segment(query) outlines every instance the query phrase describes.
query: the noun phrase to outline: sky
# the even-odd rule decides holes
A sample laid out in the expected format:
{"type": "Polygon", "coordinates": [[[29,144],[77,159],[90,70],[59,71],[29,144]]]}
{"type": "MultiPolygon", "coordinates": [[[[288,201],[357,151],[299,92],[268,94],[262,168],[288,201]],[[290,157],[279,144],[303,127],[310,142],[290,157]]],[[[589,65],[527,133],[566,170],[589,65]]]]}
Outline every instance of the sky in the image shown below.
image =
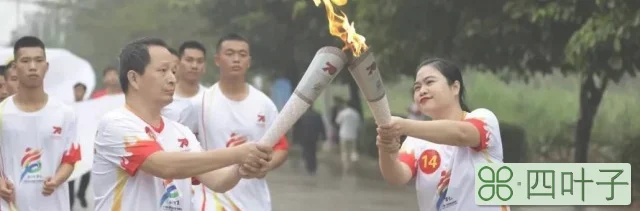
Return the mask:
{"type": "MultiPolygon", "coordinates": [[[[11,0],[0,0],[0,46],[6,46],[9,42],[11,37],[11,33],[16,27],[16,17],[17,19],[16,3],[11,0]]],[[[23,3],[20,8],[21,15],[28,12],[32,12],[37,10],[39,7],[28,3],[23,3]]],[[[20,16],[19,22],[24,24],[24,18],[20,16]]]]}

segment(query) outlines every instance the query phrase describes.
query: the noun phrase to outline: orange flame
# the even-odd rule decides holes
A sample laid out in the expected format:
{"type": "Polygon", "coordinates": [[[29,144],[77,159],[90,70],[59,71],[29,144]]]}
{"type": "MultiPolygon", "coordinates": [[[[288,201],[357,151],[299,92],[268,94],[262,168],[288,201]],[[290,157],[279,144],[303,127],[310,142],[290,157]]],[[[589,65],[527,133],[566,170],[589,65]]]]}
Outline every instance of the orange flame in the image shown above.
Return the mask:
{"type": "Polygon", "coordinates": [[[333,4],[340,6],[345,6],[348,0],[313,0],[317,7],[322,3],[325,5],[326,12],[329,24],[329,28],[330,34],[339,38],[345,43],[345,45],[342,50],[350,49],[355,57],[359,57],[362,53],[368,49],[368,47],[365,42],[366,40],[364,36],[357,34],[355,28],[353,21],[350,25],[348,19],[345,13],[339,10],[340,14],[336,13],[333,4]]]}

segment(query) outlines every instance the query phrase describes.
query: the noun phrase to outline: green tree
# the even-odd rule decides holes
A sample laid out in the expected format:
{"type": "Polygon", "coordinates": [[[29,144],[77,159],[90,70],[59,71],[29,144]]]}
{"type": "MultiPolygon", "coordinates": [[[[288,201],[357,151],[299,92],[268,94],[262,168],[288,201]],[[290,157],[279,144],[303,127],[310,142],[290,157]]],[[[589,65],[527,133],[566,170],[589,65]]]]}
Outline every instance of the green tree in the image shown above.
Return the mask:
{"type": "Polygon", "coordinates": [[[618,82],[624,75],[635,76],[640,54],[638,43],[638,26],[640,22],[640,1],[588,0],[572,0],[560,1],[538,0],[503,0],[484,2],[465,0],[395,1],[383,0],[375,4],[361,4],[358,8],[358,21],[367,24],[361,24],[363,34],[368,35],[370,44],[381,49],[380,60],[383,68],[414,76],[415,66],[422,57],[434,55],[451,58],[467,66],[479,66],[483,70],[498,72],[509,69],[510,74],[525,79],[533,73],[550,73],[557,70],[567,73],[576,73],[582,76],[580,95],[580,112],[575,133],[575,162],[586,162],[589,142],[594,119],[606,88],[610,82],[618,82]]]}
{"type": "MultiPolygon", "coordinates": [[[[145,36],[162,38],[170,45],[176,49],[182,41],[194,39],[210,45],[206,47],[212,48],[210,36],[202,32],[208,26],[206,20],[201,17],[197,10],[196,0],[185,1],[165,0],[140,0],[134,1],[112,0],[96,0],[84,3],[80,6],[76,3],[69,7],[72,11],[69,20],[66,47],[81,56],[88,59],[98,71],[107,65],[116,65],[119,51],[127,42],[145,36]]],[[[214,73],[208,70],[205,80],[211,81],[214,73]]]]}

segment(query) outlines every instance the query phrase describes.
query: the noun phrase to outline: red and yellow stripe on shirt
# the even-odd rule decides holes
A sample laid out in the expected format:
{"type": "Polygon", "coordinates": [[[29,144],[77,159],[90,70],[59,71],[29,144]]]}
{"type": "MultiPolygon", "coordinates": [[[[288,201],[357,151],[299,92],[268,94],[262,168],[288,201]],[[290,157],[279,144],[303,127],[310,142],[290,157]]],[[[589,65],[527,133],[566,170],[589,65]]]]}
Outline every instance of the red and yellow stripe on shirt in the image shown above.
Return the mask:
{"type": "Polygon", "coordinates": [[[400,149],[398,156],[399,161],[400,161],[405,164],[410,168],[413,177],[414,176],[416,175],[417,168],[416,164],[415,153],[413,149],[400,149]]]}
{"type": "MultiPolygon", "coordinates": [[[[469,122],[475,127],[479,134],[480,142],[478,146],[471,148],[478,152],[482,152],[485,159],[488,163],[493,163],[493,162],[490,158],[487,149],[489,142],[489,137],[490,133],[489,132],[486,128],[486,124],[484,120],[480,118],[470,118],[465,120],[465,121],[469,122]]],[[[510,207],[502,204],[501,209],[503,211],[507,211],[511,208],[510,207]]]]}
{"type": "Polygon", "coordinates": [[[124,148],[126,152],[130,153],[130,155],[122,158],[120,165],[123,170],[118,170],[117,175],[117,180],[116,187],[114,191],[114,197],[111,209],[113,211],[122,211],[122,202],[124,191],[125,186],[129,178],[135,175],[139,167],[140,167],[147,157],[156,152],[162,150],[161,146],[153,139],[143,139],[136,137],[125,137],[124,144],[124,148]],[[131,138],[135,140],[127,140],[131,138]]]}
{"type": "Polygon", "coordinates": [[[273,150],[288,150],[289,148],[288,141],[286,136],[282,136],[276,144],[275,146],[274,144],[273,150]]]}
{"type": "MultiPolygon", "coordinates": [[[[226,194],[222,193],[214,193],[210,194],[216,205],[214,211],[241,211],[241,210],[226,194]],[[231,208],[231,210],[227,210],[222,203],[221,199],[220,199],[219,195],[223,196],[225,201],[226,201],[230,204],[231,208]]],[[[203,197],[200,210],[203,211],[207,211],[207,190],[205,186],[203,185],[201,189],[203,197]]]]}

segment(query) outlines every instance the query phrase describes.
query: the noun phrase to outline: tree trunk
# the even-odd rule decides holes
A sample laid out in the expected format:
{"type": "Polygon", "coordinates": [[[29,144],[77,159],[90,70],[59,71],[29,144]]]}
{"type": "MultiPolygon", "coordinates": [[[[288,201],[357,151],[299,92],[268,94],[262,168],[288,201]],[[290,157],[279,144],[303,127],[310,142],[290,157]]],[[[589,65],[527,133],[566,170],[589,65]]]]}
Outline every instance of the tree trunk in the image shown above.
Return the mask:
{"type": "Polygon", "coordinates": [[[454,45],[454,40],[456,36],[457,32],[458,23],[461,17],[460,12],[463,9],[459,1],[450,1],[450,4],[446,7],[448,12],[449,12],[450,16],[444,19],[448,24],[444,24],[447,28],[443,29],[446,35],[441,39],[440,46],[439,46],[442,50],[443,56],[450,59],[453,55],[454,45]]]}
{"type": "Polygon", "coordinates": [[[280,47],[281,51],[280,51],[283,56],[281,62],[282,67],[281,72],[283,70],[282,77],[287,78],[290,82],[293,90],[297,86],[300,79],[302,75],[298,73],[301,72],[297,68],[295,53],[295,44],[290,42],[295,39],[295,33],[293,28],[289,24],[286,28],[286,31],[284,31],[285,37],[281,41],[280,47]]]}
{"type": "Polygon", "coordinates": [[[605,77],[600,81],[596,81],[597,77],[594,72],[590,71],[583,80],[580,91],[580,114],[575,133],[575,153],[574,162],[579,163],[584,163],[588,162],[588,155],[589,143],[591,136],[591,132],[596,115],[609,79],[605,77]]]}

